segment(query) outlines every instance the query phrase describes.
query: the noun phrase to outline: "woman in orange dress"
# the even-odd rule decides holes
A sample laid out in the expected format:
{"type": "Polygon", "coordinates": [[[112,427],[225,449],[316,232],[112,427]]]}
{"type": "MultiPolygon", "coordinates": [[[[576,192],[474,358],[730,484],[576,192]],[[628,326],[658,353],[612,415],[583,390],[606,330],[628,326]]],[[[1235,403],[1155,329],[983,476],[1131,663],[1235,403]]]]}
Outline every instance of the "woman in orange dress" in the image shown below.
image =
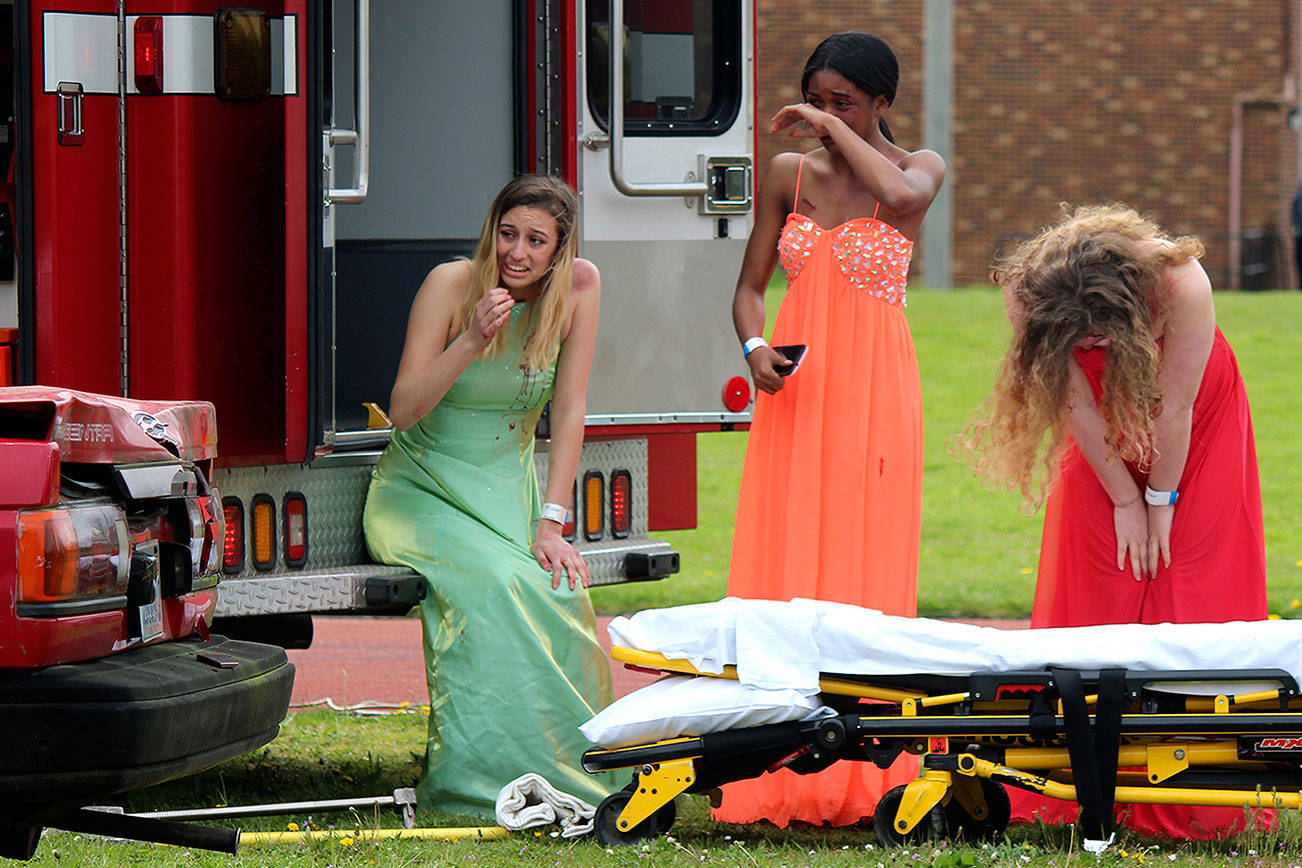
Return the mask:
{"type": "MultiPolygon", "coordinates": [[[[1210,281],[1197,260],[1204,250],[1196,238],[1171,238],[1131,209],[1117,206],[1079,208],[1012,251],[996,269],[995,280],[1003,287],[1014,334],[999,380],[982,416],[969,428],[966,446],[981,471],[1014,484],[1035,504],[1049,485],[1032,627],[1259,620],[1267,617],[1263,525],[1257,465],[1247,397],[1234,354],[1216,326],[1210,281]]],[[[1134,805],[1117,809],[1131,829],[1178,838],[1211,838],[1243,829],[1245,811],[1235,808],[1134,805]]],[[[1013,790],[1013,819],[1070,822],[1076,818],[1076,805],[1013,790]]],[[[1261,811],[1257,823],[1269,822],[1274,812],[1261,811]]]]}
{"type": "MultiPolygon", "coordinates": [[[[785,153],[774,156],[765,178],[734,299],[734,322],[758,392],[742,478],[728,586],[730,596],[781,600],[803,597],[867,606],[898,615],[915,615],[922,462],[920,376],[904,309],[906,282],[913,242],[945,175],[944,161],[932,150],[908,151],[894,144],[882,118],[895,97],[899,67],[887,43],[866,33],[847,32],[830,35],[812,53],[801,76],[802,103],[786,106],[772,120],[770,132],[820,140],[821,147],[807,154],[785,153]],[[779,259],[790,283],[773,331],[774,345],[802,344],[808,348],[797,372],[783,376],[790,363],[763,340],[765,288],[779,259]]],[[[899,761],[887,772],[867,763],[840,763],[816,774],[799,776],[786,769],[727,786],[714,818],[734,823],[765,819],[784,827],[791,821],[848,825],[870,816],[884,790],[917,776],[917,764],[899,761]]]]}

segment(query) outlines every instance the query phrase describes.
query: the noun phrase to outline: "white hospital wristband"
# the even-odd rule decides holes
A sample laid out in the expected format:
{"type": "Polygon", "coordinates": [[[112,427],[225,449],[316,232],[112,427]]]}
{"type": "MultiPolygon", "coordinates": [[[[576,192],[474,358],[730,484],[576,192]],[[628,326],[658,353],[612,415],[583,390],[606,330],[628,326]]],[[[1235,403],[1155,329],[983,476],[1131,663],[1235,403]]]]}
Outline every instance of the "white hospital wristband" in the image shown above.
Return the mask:
{"type": "Polygon", "coordinates": [[[1175,504],[1179,495],[1179,491],[1166,491],[1158,490],[1146,485],[1144,496],[1145,502],[1150,505],[1159,506],[1167,506],[1175,504]]]}
{"type": "Polygon", "coordinates": [[[566,524],[568,517],[568,510],[562,505],[550,502],[546,502],[542,504],[540,512],[540,518],[553,521],[563,526],[566,524]]]}
{"type": "Polygon", "coordinates": [[[763,337],[757,336],[749,339],[743,344],[743,357],[746,358],[757,348],[761,346],[768,346],[767,342],[763,337]]]}

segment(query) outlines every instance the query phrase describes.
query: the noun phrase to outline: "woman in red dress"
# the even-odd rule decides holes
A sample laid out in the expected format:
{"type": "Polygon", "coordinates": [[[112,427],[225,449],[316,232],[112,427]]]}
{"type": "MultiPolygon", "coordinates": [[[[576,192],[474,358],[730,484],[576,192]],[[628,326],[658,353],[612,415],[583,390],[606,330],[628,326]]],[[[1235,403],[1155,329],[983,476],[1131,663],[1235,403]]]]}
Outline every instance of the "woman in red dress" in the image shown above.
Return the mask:
{"type": "MultiPolygon", "coordinates": [[[[1217,622],[1266,619],[1265,560],[1258,471],[1247,398],[1233,353],[1216,325],[1211,284],[1198,259],[1204,248],[1195,238],[1168,238],[1155,224],[1126,207],[1080,207],[1017,248],[995,268],[1015,331],[995,389],[965,440],[979,470],[1016,485],[1035,504],[1049,487],[1032,627],[1077,626],[1112,623],[1217,622]]],[[[1131,829],[1181,838],[1211,838],[1243,828],[1243,810],[1139,805],[1118,809],[1131,829]]],[[[1013,791],[1014,819],[1074,820],[1075,806],[1013,791]]]]}

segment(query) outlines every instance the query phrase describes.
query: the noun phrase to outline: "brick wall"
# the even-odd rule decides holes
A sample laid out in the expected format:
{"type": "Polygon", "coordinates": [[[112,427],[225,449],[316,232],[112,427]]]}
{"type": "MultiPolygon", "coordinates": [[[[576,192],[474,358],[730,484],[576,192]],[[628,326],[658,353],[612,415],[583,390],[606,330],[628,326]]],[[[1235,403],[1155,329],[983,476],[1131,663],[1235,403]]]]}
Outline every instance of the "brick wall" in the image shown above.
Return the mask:
{"type": "MultiPolygon", "coordinates": [[[[953,274],[956,284],[984,282],[997,245],[1055,218],[1058,203],[1123,201],[1156,218],[1172,232],[1198,234],[1209,247],[1205,263],[1217,286],[1228,285],[1231,128],[1236,98],[1280,99],[1295,50],[1292,0],[1155,0],[1151,2],[1032,0],[954,0],[953,150],[949,178],[954,198],[953,274]]],[[[922,148],[922,59],[924,28],[922,0],[874,0],[853,3],[758,0],[757,52],[761,174],[772,154],[792,146],[764,134],[768,118],[784,103],[798,99],[799,74],[810,51],[828,32],[864,29],[885,38],[899,57],[902,83],[887,119],[902,147],[922,148]]],[[[1279,105],[1251,103],[1243,113],[1242,227],[1246,230],[1272,229],[1288,241],[1288,204],[1295,186],[1298,139],[1286,126],[1287,110],[1279,105]]],[[[1271,259],[1269,281],[1283,284],[1283,264],[1271,259]]],[[[1245,262],[1261,257],[1254,245],[1248,244],[1245,262]]]]}

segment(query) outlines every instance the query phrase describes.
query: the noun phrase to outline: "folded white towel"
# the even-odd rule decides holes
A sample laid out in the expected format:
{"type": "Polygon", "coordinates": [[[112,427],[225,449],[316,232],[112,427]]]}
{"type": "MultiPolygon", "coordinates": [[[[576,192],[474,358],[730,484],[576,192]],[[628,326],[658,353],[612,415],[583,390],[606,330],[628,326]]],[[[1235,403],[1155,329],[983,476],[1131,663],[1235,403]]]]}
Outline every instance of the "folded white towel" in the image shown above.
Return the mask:
{"type": "Polygon", "coordinates": [[[576,797],[558,790],[539,774],[526,773],[503,787],[497,798],[495,808],[496,820],[502,826],[512,831],[556,823],[560,824],[562,837],[571,838],[587,834],[592,831],[596,807],[576,797]]]}
{"type": "Polygon", "coordinates": [[[735,610],[735,657],[738,679],[743,685],[770,690],[781,689],[796,689],[807,696],[819,693],[820,651],[814,635],[819,613],[814,608],[797,601],[788,603],[763,600],[753,600],[735,610]]]}

